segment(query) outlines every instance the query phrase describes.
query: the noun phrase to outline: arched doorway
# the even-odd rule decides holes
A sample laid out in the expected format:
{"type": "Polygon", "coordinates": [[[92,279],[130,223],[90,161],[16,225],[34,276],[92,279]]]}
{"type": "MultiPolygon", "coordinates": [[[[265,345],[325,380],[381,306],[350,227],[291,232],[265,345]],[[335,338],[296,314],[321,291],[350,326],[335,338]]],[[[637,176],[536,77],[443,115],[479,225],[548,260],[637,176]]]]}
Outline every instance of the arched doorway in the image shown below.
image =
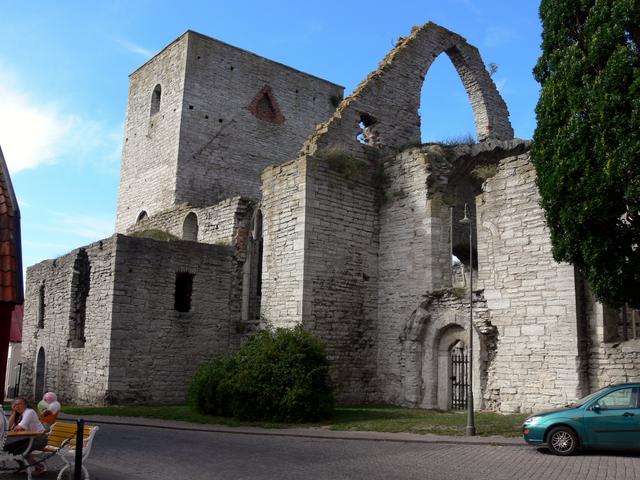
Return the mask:
{"type": "Polygon", "coordinates": [[[34,399],[37,403],[43,396],[45,392],[45,352],[43,347],[41,347],[38,352],[37,356],[36,367],[34,399]]]}
{"type": "Polygon", "coordinates": [[[467,407],[467,403],[469,379],[469,361],[466,346],[462,341],[458,341],[451,347],[449,356],[450,360],[450,401],[451,409],[463,409],[467,407]]]}
{"type": "MultiPolygon", "coordinates": [[[[439,330],[436,336],[437,355],[434,369],[437,374],[437,408],[444,410],[449,410],[453,408],[459,408],[460,392],[466,392],[461,385],[465,385],[468,378],[466,366],[462,364],[466,354],[466,348],[465,339],[468,334],[462,325],[455,323],[450,323],[439,330]],[[456,401],[454,406],[454,397],[456,401]]],[[[466,402],[466,396],[462,399],[466,402]]]]}

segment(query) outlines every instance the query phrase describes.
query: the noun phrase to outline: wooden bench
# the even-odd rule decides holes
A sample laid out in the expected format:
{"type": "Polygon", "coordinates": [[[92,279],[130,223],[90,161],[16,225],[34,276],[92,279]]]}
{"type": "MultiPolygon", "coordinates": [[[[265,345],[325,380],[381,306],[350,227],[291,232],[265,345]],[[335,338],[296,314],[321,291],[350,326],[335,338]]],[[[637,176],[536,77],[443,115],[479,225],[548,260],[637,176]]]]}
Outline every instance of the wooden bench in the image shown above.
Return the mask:
{"type": "MultiPolygon", "coordinates": [[[[59,421],[53,424],[48,434],[48,438],[47,445],[40,451],[34,451],[35,454],[51,454],[53,453],[63,461],[64,465],[60,471],[57,478],[61,480],[65,471],[75,464],[77,423],[63,422],[59,421]]],[[[88,471],[84,465],[84,461],[89,455],[95,435],[99,428],[98,426],[84,425],[83,438],[82,464],[83,478],[86,480],[90,479],[88,471]]]]}

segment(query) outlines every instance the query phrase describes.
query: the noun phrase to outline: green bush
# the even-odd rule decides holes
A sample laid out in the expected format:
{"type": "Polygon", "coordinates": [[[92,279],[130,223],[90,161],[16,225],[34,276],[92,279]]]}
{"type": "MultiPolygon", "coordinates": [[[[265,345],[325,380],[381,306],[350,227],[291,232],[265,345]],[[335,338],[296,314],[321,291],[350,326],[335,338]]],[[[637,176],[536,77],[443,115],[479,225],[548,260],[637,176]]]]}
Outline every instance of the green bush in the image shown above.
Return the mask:
{"type": "Polygon", "coordinates": [[[256,335],[235,354],[209,363],[200,368],[194,376],[189,393],[191,403],[198,411],[215,415],[230,415],[247,420],[264,420],[294,422],[315,421],[329,416],[333,413],[334,402],[329,376],[329,363],[322,343],[299,326],[293,329],[263,330],[256,335]]]}
{"type": "Polygon", "coordinates": [[[233,379],[237,371],[237,363],[235,357],[229,356],[223,358],[211,361],[201,366],[195,373],[190,386],[188,394],[189,402],[192,407],[199,412],[208,414],[225,416],[231,414],[230,405],[230,393],[232,389],[233,379]]]}

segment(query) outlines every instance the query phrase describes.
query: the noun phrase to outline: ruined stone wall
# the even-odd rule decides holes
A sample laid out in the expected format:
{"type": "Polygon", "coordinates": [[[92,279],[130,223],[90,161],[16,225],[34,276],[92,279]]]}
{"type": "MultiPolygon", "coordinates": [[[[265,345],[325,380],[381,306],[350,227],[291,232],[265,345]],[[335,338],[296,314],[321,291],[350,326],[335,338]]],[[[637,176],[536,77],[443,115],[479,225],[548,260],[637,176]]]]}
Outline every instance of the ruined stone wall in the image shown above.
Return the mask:
{"type": "Polygon", "coordinates": [[[216,356],[227,352],[236,324],[230,312],[230,290],[233,272],[233,248],[190,242],[162,242],[118,235],[115,256],[112,337],[112,344],[109,354],[110,371],[107,400],[112,403],[146,402],[151,403],[180,403],[185,401],[188,384],[195,369],[204,362],[216,356]],[[191,297],[191,309],[186,312],[175,311],[176,275],[179,271],[194,274],[191,297]]]}
{"type": "MultiPolygon", "coordinates": [[[[397,369],[401,382],[401,389],[395,392],[394,403],[411,407],[452,409],[452,378],[451,358],[452,348],[460,342],[468,355],[469,335],[469,291],[462,289],[445,289],[427,293],[422,296],[422,301],[401,326],[401,332],[398,338],[400,345],[400,360],[397,369]]],[[[474,380],[473,389],[476,408],[484,408],[482,401],[482,393],[486,390],[487,372],[495,356],[496,350],[495,340],[496,328],[491,324],[489,312],[483,297],[476,292],[474,296],[474,347],[473,364],[474,380]]]]}
{"type": "Polygon", "coordinates": [[[227,199],[215,205],[202,208],[194,207],[188,204],[182,204],[140,221],[126,229],[128,234],[154,229],[163,231],[183,240],[185,218],[191,213],[195,213],[197,220],[197,242],[224,245],[235,245],[239,235],[238,228],[242,227],[246,229],[254,209],[254,202],[238,197],[231,199],[227,199]]]}
{"type": "Polygon", "coordinates": [[[129,91],[120,176],[116,225],[116,232],[124,232],[128,226],[133,225],[142,211],[146,211],[148,215],[153,215],[172,206],[175,201],[175,182],[178,157],[180,129],[183,109],[184,75],[187,51],[187,37],[183,35],[167,46],[164,50],[129,76],[129,91]],[[156,85],[161,85],[161,95],[158,113],[151,114],[152,97],[156,85]]]}
{"type": "Polygon", "coordinates": [[[441,193],[436,195],[430,188],[447,181],[440,171],[444,159],[440,152],[413,148],[389,159],[384,165],[384,196],[380,210],[380,225],[378,308],[378,375],[384,401],[393,402],[405,402],[402,384],[404,376],[414,374],[419,365],[406,366],[402,357],[402,345],[399,339],[403,330],[411,315],[422,301],[425,294],[451,286],[451,255],[449,238],[450,213],[441,193]],[[406,371],[413,369],[413,374],[406,371]]]}
{"type": "Polygon", "coordinates": [[[280,327],[294,326],[302,322],[303,278],[305,248],[307,163],[305,158],[279,166],[271,166],[262,172],[262,197],[261,206],[263,217],[263,236],[262,301],[261,315],[266,323],[280,327]]]}
{"type": "Polygon", "coordinates": [[[372,166],[352,158],[343,158],[338,154],[332,157],[302,158],[287,164],[265,170],[263,177],[264,259],[263,263],[262,316],[265,323],[277,326],[290,326],[301,323],[311,332],[327,342],[338,397],[344,402],[360,402],[373,400],[376,393],[375,380],[375,324],[377,280],[377,222],[376,191],[372,183],[372,166]]]}
{"type": "Polygon", "coordinates": [[[293,158],[304,140],[319,123],[330,117],[343,93],[342,87],[189,30],[131,75],[116,226],[117,232],[122,232],[135,223],[142,210],[151,216],[180,203],[188,203],[197,207],[207,206],[231,197],[242,196],[258,198],[260,190],[260,173],[267,165],[283,163],[293,158]],[[161,85],[162,91],[159,113],[151,114],[152,94],[157,83],[161,85]]]}
{"type": "Polygon", "coordinates": [[[331,119],[320,125],[304,145],[301,152],[312,155],[332,145],[339,146],[348,154],[362,159],[367,155],[363,143],[399,150],[420,141],[420,120],[418,112],[421,88],[432,62],[442,53],[447,54],[458,72],[469,97],[476,123],[478,140],[494,139],[503,140],[514,138],[506,104],[500,96],[486,69],[477,49],[469,44],[459,35],[430,22],[420,27],[415,27],[407,37],[401,37],[396,45],[380,63],[378,68],[369,75],[340,105],[331,119]],[[359,135],[363,135],[361,144],[356,139],[359,135]]]}
{"type": "Polygon", "coordinates": [[[373,182],[374,162],[360,162],[352,158],[336,155],[325,158],[317,158],[308,161],[306,190],[304,288],[303,326],[327,342],[329,357],[333,366],[333,378],[339,400],[343,402],[358,403],[376,400],[376,352],[375,348],[378,276],[377,265],[378,246],[377,197],[378,193],[373,182]]]}
{"type": "Polygon", "coordinates": [[[23,364],[21,393],[29,397],[34,394],[36,361],[39,349],[43,347],[45,355],[45,389],[57,392],[60,402],[103,404],[109,378],[111,339],[111,317],[113,296],[115,237],[111,237],[73,251],[57,259],[41,262],[27,269],[22,352],[23,364]],[[73,293],[88,287],[84,301],[85,312],[83,335],[72,332],[83,304],[73,293]],[[90,274],[84,279],[78,279],[85,285],[74,285],[74,265],[78,259],[86,256],[87,263],[85,271],[90,274]],[[44,304],[41,309],[40,295],[44,286],[44,304]],[[73,342],[74,338],[83,338],[84,341],[73,342]],[[40,319],[42,328],[37,327],[40,319]]]}
{"type": "Polygon", "coordinates": [[[589,368],[590,390],[595,391],[606,386],[619,383],[634,382],[640,382],[640,338],[626,340],[622,342],[609,342],[596,344],[592,346],[589,352],[589,368]]]}
{"type": "Polygon", "coordinates": [[[622,335],[618,323],[616,312],[598,302],[585,281],[579,283],[579,297],[582,301],[583,320],[585,324],[584,358],[583,367],[586,371],[586,387],[582,394],[587,394],[612,384],[640,381],[640,339],[631,337],[631,332],[627,331],[627,336],[622,335]]]}
{"type": "Polygon", "coordinates": [[[556,263],[552,257],[550,239],[535,183],[535,172],[528,153],[503,158],[499,163],[496,175],[484,182],[484,193],[477,197],[479,289],[483,287],[492,322],[498,329],[497,355],[490,369],[485,400],[491,407],[505,412],[538,410],[568,403],[581,394],[577,309],[574,270],[570,265],[556,263]]]}
{"type": "Polygon", "coordinates": [[[270,164],[281,164],[294,158],[302,143],[318,124],[330,117],[343,93],[342,87],[194,32],[189,32],[184,102],[177,181],[176,202],[190,202],[193,206],[206,206],[239,195],[255,198],[260,196],[260,173],[270,164]]]}

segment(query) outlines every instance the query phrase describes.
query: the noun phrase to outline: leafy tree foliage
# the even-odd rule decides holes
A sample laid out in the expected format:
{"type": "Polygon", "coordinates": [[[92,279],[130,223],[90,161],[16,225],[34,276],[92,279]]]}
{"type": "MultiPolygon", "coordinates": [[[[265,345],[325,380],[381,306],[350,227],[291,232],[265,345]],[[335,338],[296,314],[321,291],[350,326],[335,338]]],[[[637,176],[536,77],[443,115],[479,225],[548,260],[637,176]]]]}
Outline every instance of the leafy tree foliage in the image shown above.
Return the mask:
{"type": "Polygon", "coordinates": [[[190,402],[198,411],[214,415],[231,415],[240,419],[284,421],[291,422],[314,421],[331,415],[335,405],[329,377],[329,365],[323,344],[300,326],[291,329],[262,330],[236,353],[204,365],[194,374],[189,393],[190,402]]]}
{"type": "Polygon", "coordinates": [[[640,0],[541,0],[540,15],[543,25],[542,55],[533,71],[542,88],[536,111],[538,122],[534,137],[532,156],[537,171],[538,185],[552,238],[554,258],[575,264],[585,275],[599,300],[617,307],[627,303],[637,309],[640,305],[640,0]]]}

